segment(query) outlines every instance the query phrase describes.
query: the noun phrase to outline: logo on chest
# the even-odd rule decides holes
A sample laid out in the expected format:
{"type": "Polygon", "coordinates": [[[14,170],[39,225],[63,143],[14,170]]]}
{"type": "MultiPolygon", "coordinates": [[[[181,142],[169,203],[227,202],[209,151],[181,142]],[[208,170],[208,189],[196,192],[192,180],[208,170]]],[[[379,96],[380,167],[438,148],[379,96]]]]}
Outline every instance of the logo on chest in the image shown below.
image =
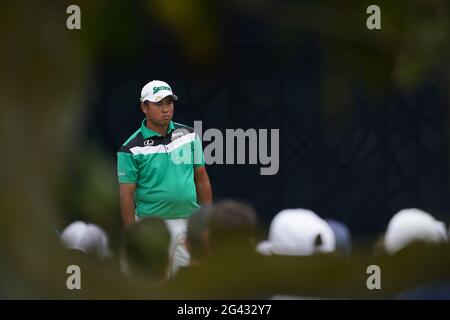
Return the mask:
{"type": "Polygon", "coordinates": [[[150,139],[148,139],[144,141],[144,146],[152,146],[154,145],[154,141],[150,139]]]}

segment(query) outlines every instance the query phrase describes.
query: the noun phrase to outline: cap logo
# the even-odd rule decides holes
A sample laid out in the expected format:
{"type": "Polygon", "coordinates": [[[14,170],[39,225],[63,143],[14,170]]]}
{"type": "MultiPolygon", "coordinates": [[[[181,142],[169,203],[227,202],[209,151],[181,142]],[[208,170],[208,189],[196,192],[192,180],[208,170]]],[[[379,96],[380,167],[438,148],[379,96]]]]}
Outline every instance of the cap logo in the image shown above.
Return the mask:
{"type": "Polygon", "coordinates": [[[153,95],[162,90],[166,90],[171,91],[171,88],[166,86],[160,86],[158,87],[154,87],[153,90],[153,95]]]}
{"type": "Polygon", "coordinates": [[[145,140],[144,143],[145,146],[152,146],[154,143],[154,141],[152,140],[145,140]]]}

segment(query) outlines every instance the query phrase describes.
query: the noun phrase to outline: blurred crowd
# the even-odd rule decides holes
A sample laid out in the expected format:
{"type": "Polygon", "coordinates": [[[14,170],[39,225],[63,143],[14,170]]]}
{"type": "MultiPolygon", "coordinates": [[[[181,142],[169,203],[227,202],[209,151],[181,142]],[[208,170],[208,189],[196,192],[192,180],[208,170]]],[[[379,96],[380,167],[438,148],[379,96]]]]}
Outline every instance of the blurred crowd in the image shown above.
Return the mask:
{"type": "Polygon", "coordinates": [[[193,214],[189,220],[188,231],[185,237],[173,239],[167,225],[162,219],[155,217],[140,220],[125,229],[122,236],[119,250],[111,250],[106,232],[97,225],[79,221],[71,223],[60,234],[61,242],[75,255],[88,255],[100,263],[111,262],[118,268],[125,279],[154,289],[154,297],[175,299],[196,298],[209,299],[226,298],[277,299],[345,299],[366,298],[409,299],[450,299],[449,250],[448,240],[450,231],[444,222],[438,220],[425,211],[414,208],[401,210],[391,218],[384,233],[375,242],[365,246],[360,246],[345,223],[324,217],[310,210],[299,208],[282,210],[272,218],[268,232],[264,232],[256,211],[250,204],[234,200],[224,200],[202,208],[193,214]],[[369,285],[371,274],[365,271],[371,265],[376,265],[380,269],[378,289],[373,290],[369,285]],[[188,257],[181,257],[174,253],[180,245],[188,247],[188,257]]]}

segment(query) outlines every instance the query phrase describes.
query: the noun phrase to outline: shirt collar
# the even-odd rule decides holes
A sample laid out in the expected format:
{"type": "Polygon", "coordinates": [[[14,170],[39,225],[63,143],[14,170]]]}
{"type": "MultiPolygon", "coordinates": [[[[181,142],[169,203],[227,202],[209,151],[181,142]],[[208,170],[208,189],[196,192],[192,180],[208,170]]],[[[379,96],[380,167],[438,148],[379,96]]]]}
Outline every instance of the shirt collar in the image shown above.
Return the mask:
{"type": "MultiPolygon", "coordinates": [[[[146,119],[147,121],[146,117],[142,122],[141,127],[141,131],[144,139],[147,139],[151,137],[156,136],[160,137],[162,136],[158,133],[150,129],[146,126],[146,119]]],[[[176,129],[172,121],[170,121],[168,127],[167,133],[169,133],[176,129]]]]}

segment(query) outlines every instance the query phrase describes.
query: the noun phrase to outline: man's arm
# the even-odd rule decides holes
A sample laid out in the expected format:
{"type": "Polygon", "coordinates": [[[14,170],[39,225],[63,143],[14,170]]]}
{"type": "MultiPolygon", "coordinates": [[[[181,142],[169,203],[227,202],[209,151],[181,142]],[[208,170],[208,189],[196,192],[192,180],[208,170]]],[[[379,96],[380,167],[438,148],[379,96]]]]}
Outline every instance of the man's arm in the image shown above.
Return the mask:
{"type": "Polygon", "coordinates": [[[208,174],[207,173],[205,166],[199,166],[201,167],[196,167],[194,170],[194,177],[196,188],[197,194],[197,198],[199,202],[199,204],[203,206],[204,205],[210,204],[212,201],[212,191],[208,174]]]}
{"type": "Polygon", "coordinates": [[[124,226],[125,227],[135,222],[135,201],[134,197],[135,197],[136,184],[128,183],[119,183],[120,193],[120,199],[121,215],[124,226]]]}

